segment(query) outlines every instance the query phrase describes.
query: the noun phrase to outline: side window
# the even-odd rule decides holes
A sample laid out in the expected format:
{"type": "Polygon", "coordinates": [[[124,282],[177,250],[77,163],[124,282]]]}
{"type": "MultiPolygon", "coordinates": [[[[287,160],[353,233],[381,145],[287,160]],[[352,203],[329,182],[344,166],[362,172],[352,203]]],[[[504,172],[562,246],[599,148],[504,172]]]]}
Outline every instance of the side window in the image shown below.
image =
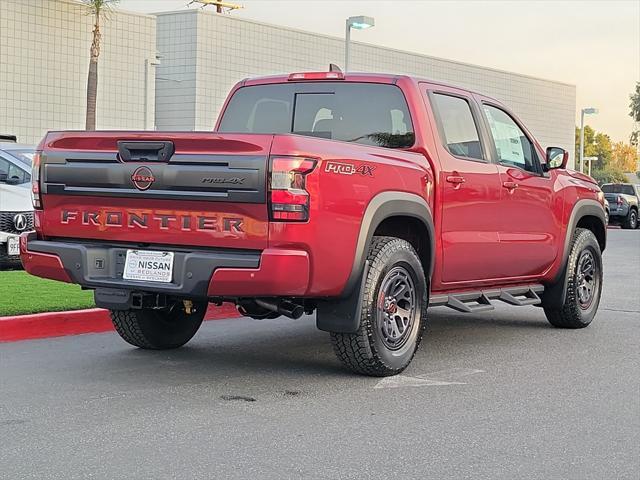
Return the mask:
{"type": "Polygon", "coordinates": [[[482,160],[484,159],[477,127],[472,114],[468,101],[462,98],[449,95],[437,93],[433,95],[436,113],[441,127],[441,135],[444,135],[443,141],[450,153],[456,156],[482,160]]]}
{"type": "Polygon", "coordinates": [[[498,161],[502,164],[515,166],[531,172],[538,173],[537,162],[537,157],[535,152],[535,148],[525,134],[510,116],[503,111],[495,107],[485,104],[483,109],[489,125],[495,145],[498,157],[498,161]]]}
{"type": "Polygon", "coordinates": [[[9,164],[8,179],[18,184],[25,183],[25,171],[18,167],[12,164],[9,164]]]}
{"type": "Polygon", "coordinates": [[[8,174],[9,170],[10,163],[6,160],[0,157],[0,174],[8,174]]]}

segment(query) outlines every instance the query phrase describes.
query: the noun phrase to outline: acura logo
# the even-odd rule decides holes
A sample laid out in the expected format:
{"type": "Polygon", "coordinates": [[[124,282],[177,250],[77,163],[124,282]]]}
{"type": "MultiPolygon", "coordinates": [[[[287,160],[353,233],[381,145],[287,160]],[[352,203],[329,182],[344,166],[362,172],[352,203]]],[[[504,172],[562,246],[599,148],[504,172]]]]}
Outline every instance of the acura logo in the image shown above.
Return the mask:
{"type": "Polygon", "coordinates": [[[22,231],[26,230],[27,226],[28,226],[27,217],[23,214],[16,214],[13,218],[14,225],[16,230],[18,231],[22,231]]]}

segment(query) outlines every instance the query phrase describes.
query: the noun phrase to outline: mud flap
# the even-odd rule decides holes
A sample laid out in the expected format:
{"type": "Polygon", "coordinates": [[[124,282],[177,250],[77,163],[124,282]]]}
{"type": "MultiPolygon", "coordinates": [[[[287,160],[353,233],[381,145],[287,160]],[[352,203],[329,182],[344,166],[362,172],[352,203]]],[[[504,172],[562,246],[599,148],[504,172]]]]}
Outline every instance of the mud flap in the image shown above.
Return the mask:
{"type": "Polygon", "coordinates": [[[541,297],[542,301],[541,306],[545,308],[557,309],[562,307],[565,301],[566,297],[567,273],[567,267],[566,264],[563,268],[562,273],[554,284],[549,285],[545,285],[545,289],[541,297]]]}
{"type": "Polygon", "coordinates": [[[367,259],[364,266],[360,282],[347,297],[318,301],[316,319],[317,328],[324,331],[338,333],[354,333],[359,329],[362,305],[361,304],[361,296],[368,273],[369,267],[369,262],[367,259]]]}

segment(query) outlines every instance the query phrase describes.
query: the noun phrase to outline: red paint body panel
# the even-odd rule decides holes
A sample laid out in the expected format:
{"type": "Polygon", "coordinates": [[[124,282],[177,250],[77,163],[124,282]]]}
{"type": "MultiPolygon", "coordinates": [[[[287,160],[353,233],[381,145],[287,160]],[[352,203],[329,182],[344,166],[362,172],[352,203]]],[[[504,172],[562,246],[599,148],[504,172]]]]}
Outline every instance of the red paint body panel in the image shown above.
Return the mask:
{"type": "Polygon", "coordinates": [[[260,267],[256,269],[236,268],[219,268],[214,272],[209,285],[208,292],[211,297],[264,296],[289,296],[298,297],[305,296],[308,290],[310,266],[308,254],[304,251],[285,249],[266,249],[261,256],[260,267]]]}
{"type": "MultiPolygon", "coordinates": [[[[409,149],[391,149],[296,135],[223,134],[196,132],[53,132],[41,142],[41,151],[117,152],[117,140],[173,141],[177,154],[296,156],[312,158],[317,165],[305,178],[309,197],[309,220],[301,222],[270,222],[267,203],[246,203],[90,197],[43,194],[44,210],[36,213],[36,229],[41,240],[49,237],[258,251],[261,252],[259,268],[219,268],[211,274],[208,293],[212,296],[276,296],[331,297],[342,295],[353,270],[365,212],[375,195],[385,192],[403,192],[423,199],[431,210],[434,228],[434,264],[431,288],[435,294],[476,288],[552,281],[561,269],[568,223],[574,206],[579,199],[592,199],[604,203],[598,188],[589,177],[557,169],[538,176],[517,168],[508,168],[493,161],[475,162],[453,156],[442,143],[428,94],[435,91],[463,96],[480,111],[482,101],[501,105],[493,99],[452,87],[403,76],[348,73],[343,81],[395,84],[401,89],[409,105],[416,141],[409,149]],[[179,217],[205,215],[216,217],[219,224],[229,214],[242,219],[243,232],[183,230],[178,221],[163,227],[156,222],[146,228],[108,224],[108,211],[179,217]],[[99,225],[85,224],[77,217],[63,223],[63,210],[88,209],[101,212],[99,225]],[[504,188],[517,183],[516,189],[504,188]]],[[[22,257],[28,271],[38,275],[64,279],[65,273],[58,257],[31,253],[22,245],[22,257]]],[[[244,86],[290,82],[288,75],[242,81],[233,88],[222,110],[236,91],[244,86]]],[[[534,142],[540,158],[544,158],[544,150],[522,124],[521,126],[534,142]]]]}
{"type": "Polygon", "coordinates": [[[32,275],[68,283],[72,283],[71,279],[65,270],[63,265],[59,257],[55,255],[36,252],[29,252],[27,244],[27,233],[20,236],[20,254],[25,270],[32,275]]]}
{"type": "Polygon", "coordinates": [[[356,246],[364,212],[371,199],[377,194],[391,189],[408,193],[421,194],[426,197],[427,185],[433,182],[430,166],[422,155],[412,152],[394,150],[299,136],[275,136],[271,155],[290,154],[317,158],[318,152],[323,152],[315,169],[307,178],[307,189],[310,194],[310,221],[303,223],[271,222],[269,228],[269,247],[273,249],[299,249],[308,252],[311,260],[310,287],[306,295],[315,296],[335,296],[341,293],[350,273],[356,252],[356,246]],[[354,166],[369,165],[375,166],[371,177],[357,174],[348,175],[327,171],[327,165],[333,162],[343,162],[354,166]]]}

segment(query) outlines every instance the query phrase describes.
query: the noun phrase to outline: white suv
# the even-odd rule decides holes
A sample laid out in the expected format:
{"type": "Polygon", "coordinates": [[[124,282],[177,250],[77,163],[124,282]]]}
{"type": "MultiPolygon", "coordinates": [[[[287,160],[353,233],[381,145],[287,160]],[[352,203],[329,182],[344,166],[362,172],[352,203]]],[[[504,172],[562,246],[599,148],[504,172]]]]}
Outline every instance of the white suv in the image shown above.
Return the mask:
{"type": "Polygon", "coordinates": [[[33,229],[33,211],[30,188],[32,161],[35,147],[13,143],[0,143],[0,268],[20,265],[18,237],[21,233],[33,229]]]}

